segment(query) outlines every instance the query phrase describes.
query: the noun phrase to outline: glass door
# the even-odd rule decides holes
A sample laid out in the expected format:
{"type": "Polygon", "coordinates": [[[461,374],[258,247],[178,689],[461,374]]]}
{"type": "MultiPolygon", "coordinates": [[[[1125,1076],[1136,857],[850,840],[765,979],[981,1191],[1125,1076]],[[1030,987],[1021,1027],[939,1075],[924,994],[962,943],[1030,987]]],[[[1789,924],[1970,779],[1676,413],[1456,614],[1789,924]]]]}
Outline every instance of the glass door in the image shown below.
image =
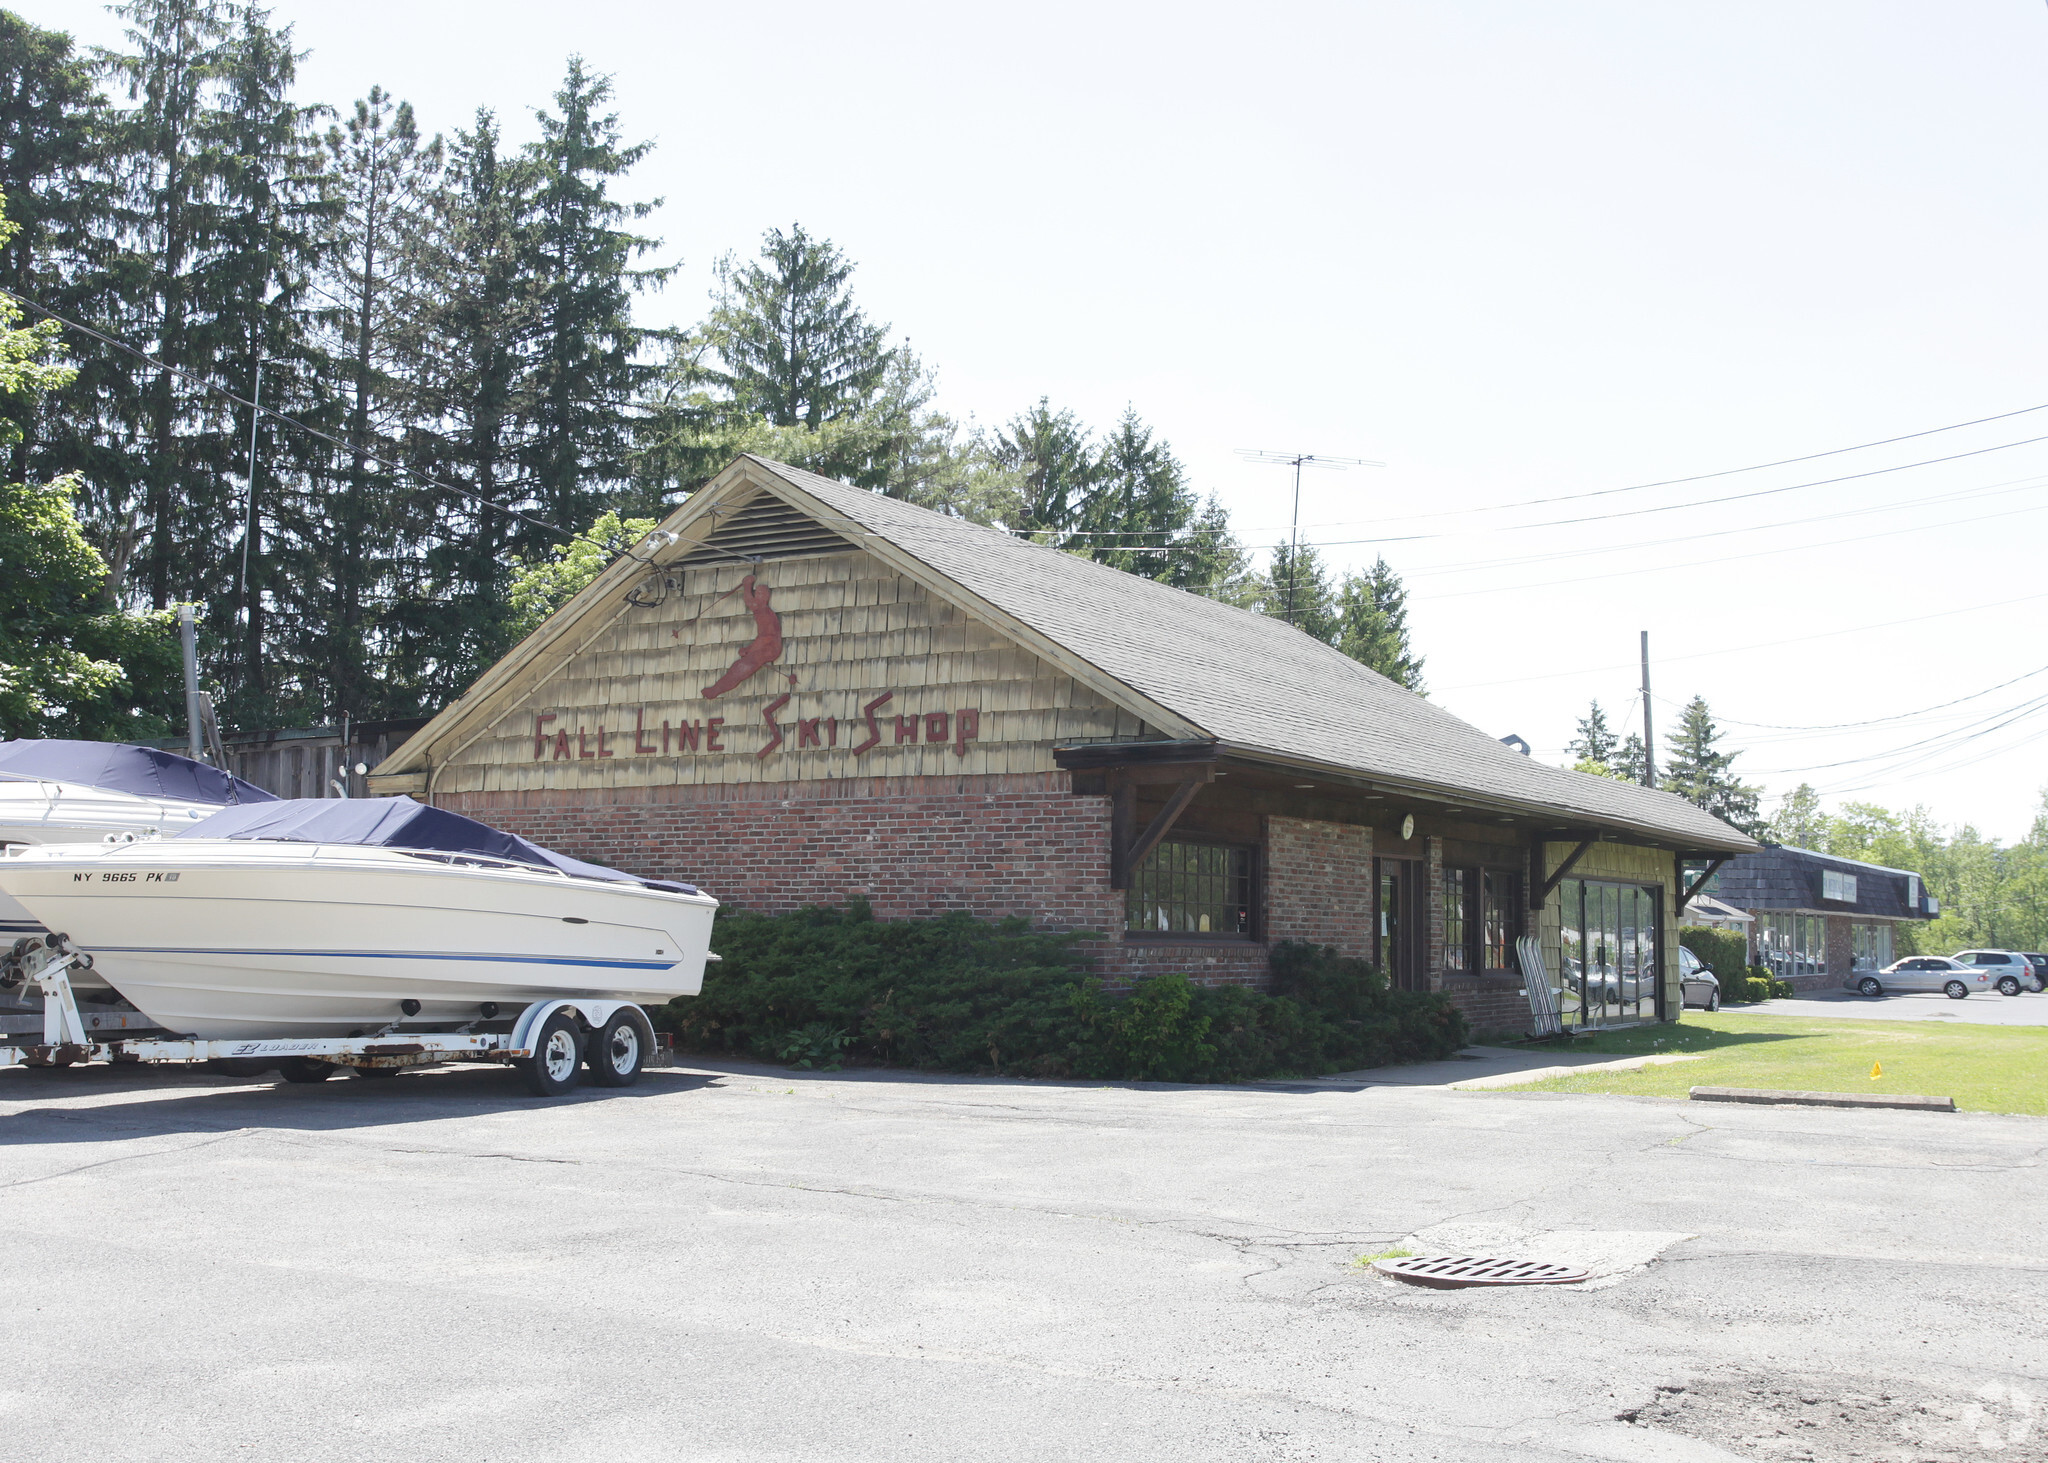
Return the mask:
{"type": "Polygon", "coordinates": [[[1421,909],[1423,894],[1420,861],[1376,858],[1376,960],[1394,988],[1412,990],[1427,989],[1427,977],[1423,966],[1421,938],[1426,918],[1421,909]]]}

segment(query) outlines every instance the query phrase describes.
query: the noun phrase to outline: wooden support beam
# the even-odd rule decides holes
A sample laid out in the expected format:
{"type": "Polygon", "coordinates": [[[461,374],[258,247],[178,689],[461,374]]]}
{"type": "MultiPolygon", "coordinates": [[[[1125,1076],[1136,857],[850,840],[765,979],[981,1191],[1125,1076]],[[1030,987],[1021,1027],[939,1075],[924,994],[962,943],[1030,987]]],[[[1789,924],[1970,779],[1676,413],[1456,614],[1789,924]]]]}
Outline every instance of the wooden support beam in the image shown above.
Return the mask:
{"type": "Polygon", "coordinates": [[[1545,873],[1543,866],[1546,861],[1544,851],[1547,840],[1540,833],[1531,842],[1531,873],[1529,906],[1532,911],[1541,911],[1550,894],[1599,840],[1596,836],[1583,836],[1581,840],[1554,872],[1545,873]]]}
{"type": "MultiPolygon", "coordinates": [[[[1711,859],[1705,869],[1696,880],[1682,888],[1676,903],[1676,912],[1682,913],[1693,898],[1715,874],[1724,865],[1729,861],[1729,856],[1718,856],[1711,859]]],[[[1682,871],[1680,877],[1682,882],[1682,871]]]]}
{"type": "Polygon", "coordinates": [[[1170,794],[1165,805],[1143,830],[1134,834],[1136,785],[1134,781],[1118,779],[1112,793],[1112,889],[1127,890],[1134,870],[1160,842],[1210,778],[1205,768],[1202,773],[1186,776],[1170,794]]]}

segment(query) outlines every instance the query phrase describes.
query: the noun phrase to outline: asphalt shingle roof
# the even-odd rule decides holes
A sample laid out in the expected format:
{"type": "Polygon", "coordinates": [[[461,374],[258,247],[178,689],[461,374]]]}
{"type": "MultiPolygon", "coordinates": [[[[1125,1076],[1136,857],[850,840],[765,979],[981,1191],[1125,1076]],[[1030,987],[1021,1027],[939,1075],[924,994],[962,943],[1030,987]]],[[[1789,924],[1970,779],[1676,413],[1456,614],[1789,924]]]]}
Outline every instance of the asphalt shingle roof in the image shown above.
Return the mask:
{"type": "Polygon", "coordinates": [[[1286,623],[779,463],[754,458],[760,466],[1106,673],[1232,748],[1275,754],[1419,785],[1553,811],[1563,819],[1632,830],[1703,850],[1738,852],[1758,846],[1747,835],[1670,793],[1553,767],[1512,751],[1493,737],[1286,623]]]}
{"type": "Polygon", "coordinates": [[[1788,909],[1822,910],[1894,919],[1925,918],[1923,911],[1908,901],[1909,883],[1914,877],[1907,872],[1788,846],[1765,844],[1760,850],[1737,857],[1716,872],[1712,893],[1723,902],[1751,912],[1788,909]],[[1852,904],[1821,899],[1823,870],[1835,870],[1855,876],[1857,898],[1852,904]]]}

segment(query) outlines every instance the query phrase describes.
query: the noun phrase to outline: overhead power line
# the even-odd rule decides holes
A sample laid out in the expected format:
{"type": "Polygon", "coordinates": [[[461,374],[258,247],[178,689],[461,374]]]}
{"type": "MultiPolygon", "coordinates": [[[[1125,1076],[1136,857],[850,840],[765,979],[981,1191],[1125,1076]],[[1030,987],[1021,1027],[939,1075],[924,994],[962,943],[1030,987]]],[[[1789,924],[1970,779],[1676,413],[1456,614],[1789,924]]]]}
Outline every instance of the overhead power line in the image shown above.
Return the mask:
{"type": "MultiPolygon", "coordinates": [[[[2036,594],[1999,600],[1985,600],[1923,615],[1885,622],[1850,627],[1758,643],[1659,657],[1660,664],[1770,649],[1785,645],[1891,628],[1969,613],[2007,609],[2015,605],[2048,599],[2048,591],[2036,594]]],[[[1438,695],[1457,691],[1557,680],[1637,668],[1636,662],[1629,662],[1437,688],[1438,695]]]]}

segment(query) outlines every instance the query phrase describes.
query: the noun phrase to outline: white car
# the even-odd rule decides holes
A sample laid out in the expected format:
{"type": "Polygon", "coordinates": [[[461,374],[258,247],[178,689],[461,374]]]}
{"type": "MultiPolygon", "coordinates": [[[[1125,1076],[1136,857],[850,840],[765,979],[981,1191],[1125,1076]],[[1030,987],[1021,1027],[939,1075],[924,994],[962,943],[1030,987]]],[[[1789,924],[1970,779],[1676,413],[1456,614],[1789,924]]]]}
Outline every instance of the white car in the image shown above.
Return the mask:
{"type": "Polygon", "coordinates": [[[1955,953],[1954,959],[1964,965],[1989,970],[1994,989],[2007,996],[2018,996],[2022,990],[2042,991],[2043,982],[2034,965],[2024,953],[1999,950],[1966,950],[1955,953]]]}
{"type": "Polygon", "coordinates": [[[1994,971],[1990,968],[1967,965],[1956,959],[1940,956],[1908,956],[1879,971],[1853,974],[1844,984],[1846,988],[1866,996],[1878,996],[1894,991],[1941,991],[1953,999],[1963,999],[1973,991],[1993,990],[1994,971]]]}

